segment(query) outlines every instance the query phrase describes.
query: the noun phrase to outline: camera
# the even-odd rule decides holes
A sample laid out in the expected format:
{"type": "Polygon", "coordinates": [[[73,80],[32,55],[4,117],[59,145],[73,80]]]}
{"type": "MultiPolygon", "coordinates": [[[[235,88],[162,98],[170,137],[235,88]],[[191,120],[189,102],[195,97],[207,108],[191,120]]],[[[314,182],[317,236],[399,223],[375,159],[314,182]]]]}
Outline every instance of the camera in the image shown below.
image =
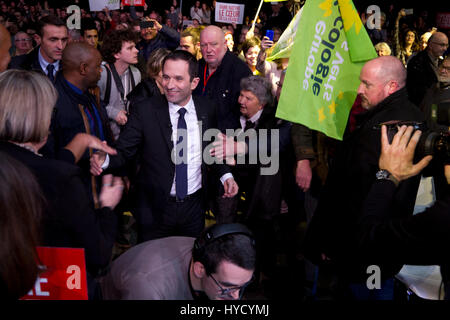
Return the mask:
{"type": "Polygon", "coordinates": [[[432,155],[435,161],[437,161],[443,164],[450,164],[450,134],[429,130],[426,123],[413,121],[393,121],[389,121],[375,126],[380,130],[382,125],[386,125],[387,129],[388,140],[391,143],[394,136],[402,125],[413,126],[414,130],[421,130],[422,134],[415,150],[415,158],[419,160],[428,155],[432,155]]]}
{"type": "Polygon", "coordinates": [[[153,28],[154,26],[154,21],[141,21],[140,23],[140,27],[143,29],[148,28],[153,28]]]}

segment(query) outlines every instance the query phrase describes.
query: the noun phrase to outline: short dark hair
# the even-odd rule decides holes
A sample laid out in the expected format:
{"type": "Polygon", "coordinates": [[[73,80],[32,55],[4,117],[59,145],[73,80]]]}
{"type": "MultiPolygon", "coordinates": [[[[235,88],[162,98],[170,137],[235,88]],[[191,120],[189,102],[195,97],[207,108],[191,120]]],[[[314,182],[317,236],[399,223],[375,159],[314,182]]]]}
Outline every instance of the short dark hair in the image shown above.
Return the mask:
{"type": "Polygon", "coordinates": [[[175,50],[175,51],[166,56],[163,62],[163,67],[167,60],[182,60],[187,62],[189,67],[190,80],[192,81],[194,78],[199,77],[198,64],[198,63],[195,57],[190,53],[186,51],[182,50],[175,50]]]}
{"type": "Polygon", "coordinates": [[[37,30],[37,34],[41,37],[43,37],[43,30],[45,26],[50,25],[56,26],[59,27],[63,26],[67,28],[66,23],[58,17],[53,15],[49,15],[44,17],[43,17],[39,20],[37,30]]]}
{"type": "Polygon", "coordinates": [[[133,42],[136,44],[138,41],[137,34],[130,29],[125,29],[121,30],[115,30],[110,33],[106,35],[103,41],[101,49],[101,53],[104,60],[109,63],[114,63],[117,59],[113,56],[120,52],[122,48],[124,42],[133,42]]]}
{"type": "MultiPolygon", "coordinates": [[[[255,240],[247,234],[237,233],[231,233],[219,237],[211,241],[200,247],[194,246],[192,252],[192,256],[195,263],[197,261],[202,263],[208,276],[216,272],[219,265],[222,261],[227,261],[247,270],[255,270],[256,260],[255,240]]],[[[203,231],[199,238],[200,239],[204,238],[211,229],[218,226],[214,225],[203,231]]]]}
{"type": "Polygon", "coordinates": [[[81,36],[84,36],[85,31],[91,30],[95,30],[97,31],[96,25],[94,19],[90,18],[84,18],[82,19],[81,20],[81,28],[80,30],[81,36]]]}

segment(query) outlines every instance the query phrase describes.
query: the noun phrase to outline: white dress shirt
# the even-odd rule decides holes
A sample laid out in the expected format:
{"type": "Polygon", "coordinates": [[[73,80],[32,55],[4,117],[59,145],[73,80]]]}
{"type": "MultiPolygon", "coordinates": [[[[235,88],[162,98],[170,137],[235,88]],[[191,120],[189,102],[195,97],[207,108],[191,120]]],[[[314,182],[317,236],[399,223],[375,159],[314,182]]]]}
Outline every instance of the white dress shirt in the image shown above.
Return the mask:
{"type": "Polygon", "coordinates": [[[261,109],[256,113],[249,119],[241,115],[240,117],[240,121],[241,127],[243,130],[245,129],[246,121],[250,120],[253,124],[254,123],[259,120],[260,117],[262,113],[263,109],[261,109]]]}
{"type": "MultiPolygon", "coordinates": [[[[38,53],[39,63],[44,73],[47,74],[47,67],[50,63],[45,60],[41,53],[41,48],[39,48],[38,53]]],[[[56,62],[52,63],[54,67],[53,75],[55,76],[57,71],[59,70],[59,65],[60,61],[58,59],[56,62]]]]}

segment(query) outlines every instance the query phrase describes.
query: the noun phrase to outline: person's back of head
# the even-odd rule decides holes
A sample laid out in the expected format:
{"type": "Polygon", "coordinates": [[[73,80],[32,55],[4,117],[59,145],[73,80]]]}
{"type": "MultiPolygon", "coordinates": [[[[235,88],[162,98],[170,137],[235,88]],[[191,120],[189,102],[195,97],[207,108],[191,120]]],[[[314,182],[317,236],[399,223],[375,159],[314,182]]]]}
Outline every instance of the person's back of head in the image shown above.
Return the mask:
{"type": "Polygon", "coordinates": [[[375,66],[374,71],[379,79],[383,81],[395,81],[398,85],[397,91],[402,88],[406,85],[406,78],[407,76],[406,69],[403,65],[399,59],[393,56],[381,56],[370,61],[375,66]]]}
{"type": "Polygon", "coordinates": [[[38,143],[44,141],[47,137],[53,108],[57,98],[56,90],[47,77],[35,72],[20,70],[8,70],[0,74],[0,141],[10,141],[18,143],[38,143]]]}
{"type": "Polygon", "coordinates": [[[0,250],[0,297],[4,299],[17,299],[23,297],[28,291],[32,289],[39,274],[38,258],[36,248],[40,241],[40,223],[44,202],[44,198],[35,177],[23,164],[4,153],[0,152],[0,239],[1,243],[0,250]]]}

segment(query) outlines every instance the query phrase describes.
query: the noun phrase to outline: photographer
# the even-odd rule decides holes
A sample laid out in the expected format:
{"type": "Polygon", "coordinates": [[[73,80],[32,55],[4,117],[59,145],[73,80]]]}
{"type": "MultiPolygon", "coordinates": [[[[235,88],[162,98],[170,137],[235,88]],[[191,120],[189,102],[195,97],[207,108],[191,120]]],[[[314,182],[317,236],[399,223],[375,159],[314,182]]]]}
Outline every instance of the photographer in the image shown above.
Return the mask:
{"type": "MultiPolygon", "coordinates": [[[[393,204],[394,195],[398,186],[405,180],[420,173],[428,164],[431,160],[432,156],[427,156],[413,165],[414,152],[421,136],[419,129],[413,133],[413,127],[401,126],[390,144],[388,140],[386,126],[382,126],[382,150],[379,162],[380,170],[377,174],[377,182],[373,184],[365,202],[364,213],[358,224],[359,230],[357,239],[361,255],[365,256],[368,263],[375,264],[382,262],[423,265],[440,265],[446,290],[449,286],[448,273],[444,266],[449,264],[448,245],[450,241],[450,167],[448,163],[444,165],[447,182],[447,191],[445,197],[426,210],[413,216],[402,218],[389,217],[387,214],[390,210],[393,204]]],[[[448,289],[445,295],[448,299],[448,289]]]]}

